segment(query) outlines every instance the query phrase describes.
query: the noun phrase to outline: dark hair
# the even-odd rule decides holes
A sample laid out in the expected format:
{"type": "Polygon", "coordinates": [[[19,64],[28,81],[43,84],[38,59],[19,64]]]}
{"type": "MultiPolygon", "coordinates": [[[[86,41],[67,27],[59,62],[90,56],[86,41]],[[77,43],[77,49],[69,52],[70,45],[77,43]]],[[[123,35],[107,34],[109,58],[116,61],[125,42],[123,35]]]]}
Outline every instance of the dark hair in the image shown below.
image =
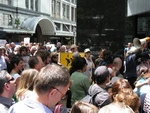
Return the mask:
{"type": "Polygon", "coordinates": [[[19,51],[21,55],[21,53],[24,49],[27,53],[28,49],[28,48],[24,46],[21,46],[19,50],[19,51]]]}
{"type": "Polygon", "coordinates": [[[12,69],[15,68],[15,64],[17,64],[18,65],[21,60],[23,61],[23,58],[20,56],[22,55],[13,55],[15,56],[11,57],[10,64],[12,69]]]}
{"type": "Polygon", "coordinates": [[[106,67],[106,72],[100,74],[96,74],[94,71],[94,77],[95,83],[100,84],[104,83],[106,80],[108,76],[109,78],[110,74],[107,68],[106,67]]]}
{"type": "Polygon", "coordinates": [[[47,63],[45,62],[50,55],[50,54],[51,53],[46,50],[39,50],[35,53],[35,57],[36,56],[42,57],[41,58],[44,63],[47,63]]]}
{"type": "Polygon", "coordinates": [[[30,67],[31,68],[35,68],[35,65],[39,63],[39,61],[37,57],[36,56],[32,56],[32,58],[31,56],[28,62],[28,63],[30,67]]]}
{"type": "Polygon", "coordinates": [[[78,57],[74,58],[71,64],[70,73],[71,74],[76,71],[78,70],[82,70],[85,65],[87,64],[85,58],[81,57],[78,57]]]}

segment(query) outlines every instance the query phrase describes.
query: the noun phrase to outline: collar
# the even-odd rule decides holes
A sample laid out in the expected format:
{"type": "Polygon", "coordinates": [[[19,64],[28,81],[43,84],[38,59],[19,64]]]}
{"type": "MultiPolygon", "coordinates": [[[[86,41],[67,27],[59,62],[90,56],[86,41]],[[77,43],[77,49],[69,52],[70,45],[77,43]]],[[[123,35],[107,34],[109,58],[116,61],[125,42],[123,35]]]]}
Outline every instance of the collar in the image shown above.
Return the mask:
{"type": "Polygon", "coordinates": [[[13,100],[5,97],[0,96],[0,103],[2,104],[8,108],[10,108],[10,107],[12,104],[13,100]]]}

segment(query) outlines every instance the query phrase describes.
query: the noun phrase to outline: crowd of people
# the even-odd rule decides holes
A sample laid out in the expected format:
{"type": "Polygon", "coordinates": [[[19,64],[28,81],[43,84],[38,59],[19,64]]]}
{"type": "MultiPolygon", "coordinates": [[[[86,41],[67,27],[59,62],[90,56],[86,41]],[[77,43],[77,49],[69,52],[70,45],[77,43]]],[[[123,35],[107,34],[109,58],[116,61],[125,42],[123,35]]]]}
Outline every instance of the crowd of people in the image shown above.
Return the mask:
{"type": "Polygon", "coordinates": [[[21,42],[20,45],[16,45],[12,42],[0,47],[0,113],[22,113],[26,112],[31,113],[58,113],[59,109],[61,113],[115,113],[119,112],[128,113],[150,113],[150,77],[149,52],[148,43],[141,44],[141,47],[135,49],[132,43],[128,43],[128,47],[124,49],[124,54],[115,54],[106,48],[102,48],[99,52],[98,58],[95,58],[92,54],[92,52],[89,47],[84,50],[84,57],[81,56],[78,50],[78,46],[76,45],[67,46],[63,45],[59,42],[57,43],[56,48],[51,50],[51,47],[49,41],[45,46],[40,43],[27,43],[21,42]],[[72,53],[72,60],[71,67],[68,69],[59,62],[59,52],[68,52],[72,53]],[[92,97],[92,101],[88,102],[84,99],[88,95],[92,97]]]}

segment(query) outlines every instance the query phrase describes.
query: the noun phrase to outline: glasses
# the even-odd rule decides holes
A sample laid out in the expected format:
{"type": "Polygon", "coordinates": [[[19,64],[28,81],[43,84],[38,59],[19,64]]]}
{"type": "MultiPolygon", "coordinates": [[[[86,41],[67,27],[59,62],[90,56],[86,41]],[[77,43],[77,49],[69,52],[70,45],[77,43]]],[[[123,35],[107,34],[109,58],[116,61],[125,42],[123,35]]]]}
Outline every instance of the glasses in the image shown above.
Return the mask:
{"type": "Polygon", "coordinates": [[[54,87],[52,88],[56,89],[60,94],[61,92],[62,97],[60,98],[63,99],[66,97],[66,94],[64,94],[58,89],[54,87]]]}
{"type": "Polygon", "coordinates": [[[9,83],[10,81],[14,81],[15,79],[13,77],[6,82],[9,83]]]}

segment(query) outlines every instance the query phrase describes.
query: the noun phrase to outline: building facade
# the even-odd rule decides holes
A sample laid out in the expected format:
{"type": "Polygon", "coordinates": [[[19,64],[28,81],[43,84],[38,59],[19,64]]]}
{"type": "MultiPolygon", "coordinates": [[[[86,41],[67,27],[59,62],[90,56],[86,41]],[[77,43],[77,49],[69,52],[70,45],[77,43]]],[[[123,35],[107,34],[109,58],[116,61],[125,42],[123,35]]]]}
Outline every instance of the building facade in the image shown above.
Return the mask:
{"type": "Polygon", "coordinates": [[[48,41],[51,39],[59,39],[63,38],[70,39],[74,37],[74,30],[76,27],[76,15],[77,1],[75,0],[0,0],[0,28],[1,34],[6,33],[6,37],[7,41],[19,41],[23,40],[24,37],[30,37],[31,42],[39,42],[48,41]]]}
{"type": "Polygon", "coordinates": [[[150,10],[150,0],[128,0],[127,3],[127,16],[128,18],[132,18],[134,20],[132,24],[131,22],[131,24],[135,25],[135,31],[133,35],[134,37],[143,38],[147,36],[150,36],[150,12],[149,14],[150,10]]]}

